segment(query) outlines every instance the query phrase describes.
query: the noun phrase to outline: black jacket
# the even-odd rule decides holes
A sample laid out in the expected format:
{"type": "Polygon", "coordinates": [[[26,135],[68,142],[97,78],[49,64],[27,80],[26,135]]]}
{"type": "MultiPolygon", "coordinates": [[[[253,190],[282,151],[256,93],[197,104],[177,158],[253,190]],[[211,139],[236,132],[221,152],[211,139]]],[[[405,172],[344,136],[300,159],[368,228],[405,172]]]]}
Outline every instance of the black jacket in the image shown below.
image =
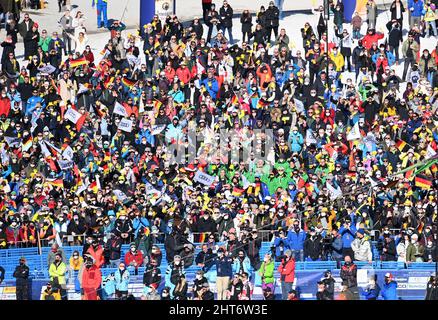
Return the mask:
{"type": "Polygon", "coordinates": [[[145,286],[149,286],[152,284],[157,284],[157,289],[161,282],[161,272],[159,267],[153,266],[149,264],[146,268],[143,277],[143,283],[145,286]]]}
{"type": "Polygon", "coordinates": [[[19,285],[23,285],[28,283],[29,272],[29,268],[28,266],[24,264],[21,264],[17,266],[13,274],[13,275],[16,279],[16,284],[19,285]]]}
{"type": "Polygon", "coordinates": [[[275,6],[271,6],[273,7],[268,7],[268,8],[265,13],[266,19],[266,24],[269,28],[269,26],[274,27],[278,27],[279,25],[279,9],[275,6]]]}
{"type": "Polygon", "coordinates": [[[242,32],[252,33],[251,32],[252,22],[252,18],[251,14],[246,15],[242,14],[240,18],[240,21],[242,25],[242,32]]]}
{"type": "Polygon", "coordinates": [[[232,27],[232,21],[233,13],[233,9],[228,5],[226,9],[223,5],[220,9],[219,12],[219,13],[221,24],[223,27],[227,27],[228,28],[232,27]]]}
{"type": "Polygon", "coordinates": [[[317,292],[316,296],[317,300],[333,300],[330,296],[330,294],[326,291],[328,290],[325,290],[321,292],[317,292]]]}
{"type": "Polygon", "coordinates": [[[314,237],[315,238],[309,237],[307,238],[304,243],[304,255],[305,257],[309,257],[313,260],[317,260],[321,256],[322,250],[322,236],[318,235],[314,237]]]}

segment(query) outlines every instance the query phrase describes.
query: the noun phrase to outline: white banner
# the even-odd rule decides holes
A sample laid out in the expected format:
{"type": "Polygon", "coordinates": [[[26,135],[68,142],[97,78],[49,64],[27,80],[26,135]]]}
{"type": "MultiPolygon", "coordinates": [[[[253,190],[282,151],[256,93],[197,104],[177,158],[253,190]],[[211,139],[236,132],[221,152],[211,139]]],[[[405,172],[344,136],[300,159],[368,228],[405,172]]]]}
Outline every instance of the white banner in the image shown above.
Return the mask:
{"type": "Polygon", "coordinates": [[[361,137],[359,126],[359,125],[357,121],[356,123],[347,135],[347,140],[350,141],[360,139],[361,137]]]}
{"type": "Polygon", "coordinates": [[[317,142],[317,140],[315,138],[311,129],[307,129],[306,131],[306,135],[305,140],[307,145],[314,144],[318,143],[317,142]]]}
{"type": "Polygon", "coordinates": [[[66,170],[72,168],[74,164],[74,162],[69,160],[58,160],[58,164],[59,164],[61,170],[66,170]]]}
{"type": "Polygon", "coordinates": [[[130,132],[132,131],[133,121],[123,118],[120,122],[118,128],[119,129],[126,132],[130,132]]]}
{"type": "Polygon", "coordinates": [[[426,151],[426,154],[425,159],[429,159],[433,157],[437,154],[434,150],[429,144],[426,151]]]}
{"type": "Polygon", "coordinates": [[[340,188],[339,187],[336,189],[328,182],[326,182],[326,185],[330,195],[331,200],[334,200],[340,197],[342,197],[342,192],[340,188]]]}
{"type": "Polygon", "coordinates": [[[126,194],[120,190],[113,190],[114,195],[116,196],[118,200],[122,202],[126,200],[127,198],[126,194]]]}
{"type": "Polygon", "coordinates": [[[55,67],[49,64],[46,65],[42,67],[38,68],[38,71],[42,72],[40,73],[50,74],[57,70],[56,69],[55,67]]]}
{"type": "Polygon", "coordinates": [[[82,115],[82,114],[71,108],[70,108],[65,112],[64,117],[64,118],[69,120],[75,124],[76,124],[82,115]]]}
{"type": "Polygon", "coordinates": [[[127,118],[128,114],[126,110],[125,107],[118,102],[116,100],[114,108],[113,113],[120,115],[127,118]]]}
{"type": "Polygon", "coordinates": [[[155,12],[157,16],[158,14],[159,19],[164,21],[165,20],[167,16],[174,14],[174,5],[173,0],[155,0],[155,12]]]}
{"type": "Polygon", "coordinates": [[[166,127],[166,125],[164,124],[160,125],[155,125],[153,126],[151,131],[151,135],[156,135],[162,132],[166,127]]]}
{"type": "Polygon", "coordinates": [[[195,175],[194,180],[195,182],[199,182],[207,186],[211,186],[215,179],[215,177],[209,175],[199,170],[198,170],[195,175]]]}

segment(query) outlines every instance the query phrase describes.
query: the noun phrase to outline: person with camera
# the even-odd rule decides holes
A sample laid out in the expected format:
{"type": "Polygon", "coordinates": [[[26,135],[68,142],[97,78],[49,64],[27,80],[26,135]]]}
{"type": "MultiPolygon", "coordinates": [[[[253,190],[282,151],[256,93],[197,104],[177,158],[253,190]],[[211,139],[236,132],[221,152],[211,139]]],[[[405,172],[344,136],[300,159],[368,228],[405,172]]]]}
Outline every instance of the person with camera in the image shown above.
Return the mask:
{"type": "Polygon", "coordinates": [[[336,281],[335,280],[332,276],[332,274],[331,270],[328,270],[324,272],[324,278],[320,280],[322,281],[325,286],[326,289],[324,290],[326,291],[329,298],[329,300],[334,300],[335,283],[336,281]]]}
{"type": "Polygon", "coordinates": [[[261,262],[260,261],[260,256],[259,252],[262,245],[262,240],[258,237],[258,233],[257,229],[252,229],[251,233],[248,234],[246,243],[244,243],[245,245],[245,250],[251,266],[254,270],[258,270],[260,267],[261,262]]]}
{"type": "Polygon", "coordinates": [[[339,234],[341,235],[342,239],[342,252],[344,259],[347,255],[354,258],[354,252],[351,245],[355,237],[356,232],[356,228],[354,224],[352,224],[351,218],[352,217],[348,216],[344,219],[344,223],[343,225],[339,230],[339,234]]]}
{"type": "Polygon", "coordinates": [[[275,237],[273,243],[273,248],[275,260],[276,262],[280,262],[282,259],[286,250],[290,250],[289,241],[288,241],[284,230],[280,228],[280,230],[274,233],[275,237]]]}
{"type": "Polygon", "coordinates": [[[395,242],[391,235],[389,231],[384,231],[383,236],[383,241],[379,241],[377,245],[377,247],[379,251],[381,259],[381,261],[396,261],[396,256],[397,254],[395,242]]]}
{"type": "Polygon", "coordinates": [[[58,289],[52,287],[52,283],[50,282],[49,281],[46,285],[46,287],[43,291],[42,296],[42,300],[49,301],[57,300],[61,300],[61,297],[58,289]]]}
{"type": "Polygon", "coordinates": [[[300,228],[300,223],[297,219],[293,223],[293,229],[288,230],[287,241],[289,242],[289,246],[293,259],[295,260],[304,261],[304,243],[307,237],[307,233],[300,228]]]}

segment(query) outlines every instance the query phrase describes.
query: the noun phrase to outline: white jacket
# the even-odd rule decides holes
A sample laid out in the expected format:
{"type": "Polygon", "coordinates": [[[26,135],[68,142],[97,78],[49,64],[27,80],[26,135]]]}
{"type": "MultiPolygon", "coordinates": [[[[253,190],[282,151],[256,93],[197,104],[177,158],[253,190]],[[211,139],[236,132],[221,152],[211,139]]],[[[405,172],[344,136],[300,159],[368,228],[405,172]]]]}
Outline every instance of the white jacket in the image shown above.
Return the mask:
{"type": "Polygon", "coordinates": [[[364,238],[361,239],[357,238],[351,243],[351,247],[354,252],[354,260],[359,261],[372,261],[372,254],[370,242],[364,238]]]}

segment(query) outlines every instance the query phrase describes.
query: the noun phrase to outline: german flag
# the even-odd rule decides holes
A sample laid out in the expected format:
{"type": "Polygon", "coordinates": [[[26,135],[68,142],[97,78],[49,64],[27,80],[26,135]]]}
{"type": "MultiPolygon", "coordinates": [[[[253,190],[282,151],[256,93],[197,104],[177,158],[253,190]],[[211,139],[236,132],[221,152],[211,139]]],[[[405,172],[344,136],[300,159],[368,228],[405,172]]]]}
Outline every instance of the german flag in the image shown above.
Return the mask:
{"type": "Polygon", "coordinates": [[[22,152],[25,152],[29,150],[32,146],[33,145],[32,138],[30,135],[27,141],[22,143],[22,152]]]}
{"type": "Polygon", "coordinates": [[[47,183],[55,187],[59,187],[64,188],[63,180],[61,179],[57,179],[53,180],[47,180],[47,183]]]}
{"type": "Polygon", "coordinates": [[[425,189],[427,190],[431,188],[432,184],[432,180],[429,180],[426,176],[422,175],[417,175],[415,178],[415,186],[421,188],[421,189],[425,189]]]}
{"type": "Polygon", "coordinates": [[[122,82],[126,87],[131,88],[135,85],[135,82],[134,81],[129,79],[125,77],[123,77],[122,80],[122,82]]]}
{"type": "Polygon", "coordinates": [[[244,194],[245,190],[237,187],[234,187],[232,193],[233,196],[238,197],[242,196],[244,194]]]}
{"type": "Polygon", "coordinates": [[[401,152],[403,152],[407,145],[408,144],[404,141],[400,139],[396,142],[396,145],[395,145],[397,149],[401,152]]]}
{"type": "Polygon", "coordinates": [[[261,109],[265,107],[267,105],[269,105],[269,102],[261,101],[263,100],[259,99],[256,106],[256,109],[261,109]]]}
{"type": "Polygon", "coordinates": [[[80,58],[76,59],[70,61],[70,68],[75,68],[83,65],[87,65],[89,63],[88,60],[87,61],[85,57],[80,58]]]}

